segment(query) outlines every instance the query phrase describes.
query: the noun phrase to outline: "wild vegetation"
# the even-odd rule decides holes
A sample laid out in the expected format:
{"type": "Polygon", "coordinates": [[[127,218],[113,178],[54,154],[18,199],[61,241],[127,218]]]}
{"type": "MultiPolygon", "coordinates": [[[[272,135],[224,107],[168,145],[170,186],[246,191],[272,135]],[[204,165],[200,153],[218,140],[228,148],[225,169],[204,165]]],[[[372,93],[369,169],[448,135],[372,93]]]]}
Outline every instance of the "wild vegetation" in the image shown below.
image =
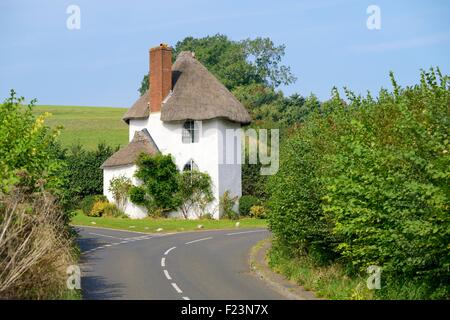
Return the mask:
{"type": "Polygon", "coordinates": [[[38,299],[59,298],[68,297],[66,268],[76,262],[77,253],[73,241],[73,236],[68,225],[69,218],[60,205],[57,196],[61,191],[62,180],[57,174],[64,164],[56,157],[53,148],[59,130],[51,130],[45,123],[46,114],[36,117],[32,114],[33,101],[27,106],[23,105],[24,98],[17,98],[13,90],[10,96],[0,108],[0,270],[0,298],[17,298],[38,299]]]}
{"type": "Polygon", "coordinates": [[[376,298],[450,298],[449,274],[450,258],[449,171],[450,165],[448,129],[450,125],[449,109],[450,103],[449,78],[432,69],[428,72],[422,72],[420,84],[405,88],[398,87],[392,75],[393,93],[383,89],[377,98],[357,96],[347,90],[348,104],[343,102],[335,89],[333,101],[324,108],[319,108],[294,130],[282,146],[280,171],[269,180],[269,224],[275,235],[277,246],[291,258],[308,256],[318,265],[326,265],[338,261],[347,273],[354,276],[365,274],[368,266],[375,265],[382,267],[382,288],[376,291],[376,298]]]}

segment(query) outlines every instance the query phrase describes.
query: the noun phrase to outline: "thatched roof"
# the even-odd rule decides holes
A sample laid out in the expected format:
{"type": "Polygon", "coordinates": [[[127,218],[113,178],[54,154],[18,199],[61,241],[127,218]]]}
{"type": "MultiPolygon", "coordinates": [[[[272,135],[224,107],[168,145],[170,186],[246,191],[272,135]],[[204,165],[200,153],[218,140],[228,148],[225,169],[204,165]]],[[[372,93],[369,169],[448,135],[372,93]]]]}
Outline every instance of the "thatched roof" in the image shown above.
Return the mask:
{"type": "MultiPolygon", "coordinates": [[[[191,52],[184,51],[180,53],[172,67],[173,91],[163,103],[161,109],[161,121],[199,120],[204,120],[216,118],[222,118],[243,124],[250,124],[251,118],[244,106],[232,95],[230,91],[195,58],[191,52]]],[[[148,105],[149,97],[145,93],[132,107],[125,115],[123,119],[127,122],[131,119],[148,118],[149,110],[148,105]]]]}
{"type": "Polygon", "coordinates": [[[112,167],[134,164],[139,156],[142,152],[147,153],[152,155],[159,152],[158,148],[151,136],[145,128],[141,131],[136,131],[132,140],[129,144],[115,153],[110,157],[102,164],[101,168],[112,167]]]}
{"type": "Polygon", "coordinates": [[[144,119],[148,118],[149,114],[150,107],[149,106],[149,90],[147,90],[144,95],[141,96],[132,106],[125,114],[123,117],[123,120],[128,123],[130,119],[144,119]]]}

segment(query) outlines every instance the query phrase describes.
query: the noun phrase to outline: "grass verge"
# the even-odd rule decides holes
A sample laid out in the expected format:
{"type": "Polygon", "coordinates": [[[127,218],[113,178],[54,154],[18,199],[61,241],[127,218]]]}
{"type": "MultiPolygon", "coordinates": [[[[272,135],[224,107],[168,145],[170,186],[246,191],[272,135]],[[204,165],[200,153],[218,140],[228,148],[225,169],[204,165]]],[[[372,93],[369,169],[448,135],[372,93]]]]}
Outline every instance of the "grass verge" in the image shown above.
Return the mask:
{"type": "MultiPolygon", "coordinates": [[[[125,218],[103,217],[89,217],[85,215],[80,211],[77,211],[71,222],[74,225],[80,225],[100,227],[131,231],[136,231],[148,233],[157,232],[157,228],[162,228],[164,232],[169,231],[174,232],[199,230],[198,225],[202,225],[204,227],[200,230],[229,229],[235,227],[237,221],[227,219],[215,220],[210,219],[190,220],[163,218],[153,218],[135,219],[125,218]]],[[[247,218],[239,219],[240,224],[240,228],[263,228],[267,225],[265,220],[261,219],[247,218]]]]}
{"type": "Polygon", "coordinates": [[[346,275],[342,267],[337,262],[327,266],[317,266],[308,256],[302,257],[292,258],[274,245],[269,251],[267,257],[269,266],[276,272],[280,273],[290,280],[294,281],[306,289],[315,293],[317,297],[335,300],[369,300],[374,299],[373,292],[367,289],[366,280],[360,277],[352,278],[346,275]]]}

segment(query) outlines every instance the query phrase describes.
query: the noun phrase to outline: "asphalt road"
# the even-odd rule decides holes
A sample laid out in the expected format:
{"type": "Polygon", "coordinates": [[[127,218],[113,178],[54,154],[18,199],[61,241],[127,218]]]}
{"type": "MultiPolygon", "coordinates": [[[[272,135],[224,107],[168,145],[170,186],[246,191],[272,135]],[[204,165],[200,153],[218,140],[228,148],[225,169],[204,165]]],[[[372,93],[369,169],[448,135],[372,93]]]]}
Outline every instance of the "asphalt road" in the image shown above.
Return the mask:
{"type": "Polygon", "coordinates": [[[79,244],[82,251],[81,266],[83,299],[183,299],[187,300],[204,299],[285,299],[252,273],[248,264],[248,255],[252,246],[269,235],[269,231],[262,229],[246,229],[192,232],[169,234],[144,234],[89,227],[77,227],[79,234],[79,244]]]}

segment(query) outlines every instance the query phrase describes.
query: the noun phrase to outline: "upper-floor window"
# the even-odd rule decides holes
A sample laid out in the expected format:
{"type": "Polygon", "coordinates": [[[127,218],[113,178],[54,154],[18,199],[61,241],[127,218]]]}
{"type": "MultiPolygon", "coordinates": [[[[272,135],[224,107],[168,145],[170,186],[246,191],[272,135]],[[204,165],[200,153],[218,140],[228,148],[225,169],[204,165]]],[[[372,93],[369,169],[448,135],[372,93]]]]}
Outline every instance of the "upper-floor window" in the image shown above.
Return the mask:
{"type": "Polygon", "coordinates": [[[183,125],[182,136],[182,142],[185,143],[197,143],[199,140],[199,131],[198,124],[196,121],[190,120],[186,120],[183,125]]]}

